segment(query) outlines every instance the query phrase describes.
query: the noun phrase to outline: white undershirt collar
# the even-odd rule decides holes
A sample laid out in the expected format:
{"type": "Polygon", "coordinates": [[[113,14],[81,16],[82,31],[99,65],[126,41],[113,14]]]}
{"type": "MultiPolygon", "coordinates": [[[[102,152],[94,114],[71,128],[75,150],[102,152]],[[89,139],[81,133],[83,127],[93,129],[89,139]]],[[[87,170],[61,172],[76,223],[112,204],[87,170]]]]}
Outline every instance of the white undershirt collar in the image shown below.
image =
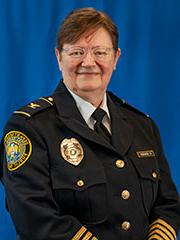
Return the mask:
{"type": "MultiPolygon", "coordinates": [[[[91,118],[92,113],[97,109],[93,105],[79,96],[77,95],[73,92],[67,87],[68,90],[74,99],[79,110],[81,114],[88,126],[92,129],[94,128],[94,119],[91,118]]],[[[103,118],[104,123],[110,132],[110,116],[109,110],[107,104],[107,96],[105,92],[103,99],[102,104],[101,102],[100,108],[101,108],[108,114],[103,118]],[[109,126],[107,126],[108,124],[109,126]]]]}

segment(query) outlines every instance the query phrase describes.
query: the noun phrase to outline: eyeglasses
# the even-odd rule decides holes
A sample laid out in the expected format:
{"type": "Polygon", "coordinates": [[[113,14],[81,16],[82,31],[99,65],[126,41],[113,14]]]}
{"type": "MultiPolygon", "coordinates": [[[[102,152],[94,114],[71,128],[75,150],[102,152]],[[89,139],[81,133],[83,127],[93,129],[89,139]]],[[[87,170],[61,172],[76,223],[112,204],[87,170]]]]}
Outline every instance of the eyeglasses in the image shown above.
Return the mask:
{"type": "Polygon", "coordinates": [[[79,60],[83,59],[87,54],[90,50],[91,56],[96,60],[105,61],[109,60],[112,55],[112,53],[114,49],[112,48],[102,46],[98,46],[98,47],[91,48],[75,47],[70,48],[66,49],[63,48],[62,51],[63,51],[69,56],[72,58],[79,60]]]}

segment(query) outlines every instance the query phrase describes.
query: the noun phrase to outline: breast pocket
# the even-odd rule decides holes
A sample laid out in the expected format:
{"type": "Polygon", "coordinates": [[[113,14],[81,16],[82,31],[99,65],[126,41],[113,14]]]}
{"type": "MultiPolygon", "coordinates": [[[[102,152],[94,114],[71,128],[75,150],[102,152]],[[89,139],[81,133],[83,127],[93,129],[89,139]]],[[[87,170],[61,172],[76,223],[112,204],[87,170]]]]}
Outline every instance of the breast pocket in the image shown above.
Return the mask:
{"type": "Polygon", "coordinates": [[[84,224],[91,225],[103,222],[107,219],[107,192],[106,188],[107,183],[106,178],[103,171],[99,170],[97,173],[95,169],[96,174],[86,171],[79,170],[78,168],[72,167],[67,167],[63,169],[59,169],[57,165],[57,167],[53,169],[51,174],[52,176],[52,184],[54,195],[59,206],[59,210],[61,215],[69,214],[75,216],[80,222],[84,224]]]}
{"type": "Polygon", "coordinates": [[[134,157],[132,159],[133,164],[137,172],[139,177],[143,204],[146,214],[149,216],[151,210],[154,203],[156,199],[158,188],[158,184],[160,177],[158,165],[158,161],[156,157],[138,158],[135,154],[134,157]]]}

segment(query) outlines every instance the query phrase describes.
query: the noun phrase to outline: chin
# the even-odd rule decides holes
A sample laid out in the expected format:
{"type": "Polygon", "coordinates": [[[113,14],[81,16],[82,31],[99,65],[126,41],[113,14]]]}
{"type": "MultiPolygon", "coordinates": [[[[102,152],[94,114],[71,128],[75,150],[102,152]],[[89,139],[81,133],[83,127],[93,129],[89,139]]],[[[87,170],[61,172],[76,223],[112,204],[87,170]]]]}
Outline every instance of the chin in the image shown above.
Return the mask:
{"type": "Polygon", "coordinates": [[[94,91],[100,88],[102,86],[100,84],[89,82],[90,83],[87,82],[85,83],[83,83],[79,84],[78,89],[80,89],[82,91],[94,91]]]}

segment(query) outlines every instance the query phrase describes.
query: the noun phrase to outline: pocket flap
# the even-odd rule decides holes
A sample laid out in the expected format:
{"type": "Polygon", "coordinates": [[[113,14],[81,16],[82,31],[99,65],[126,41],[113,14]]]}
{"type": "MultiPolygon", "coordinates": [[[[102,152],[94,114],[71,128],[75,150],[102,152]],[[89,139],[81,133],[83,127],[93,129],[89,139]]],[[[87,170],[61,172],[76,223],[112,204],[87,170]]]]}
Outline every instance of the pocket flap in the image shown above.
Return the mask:
{"type": "Polygon", "coordinates": [[[78,191],[82,191],[94,185],[106,183],[107,181],[103,168],[99,168],[93,169],[93,171],[87,169],[77,168],[67,168],[61,169],[57,166],[51,170],[51,174],[52,184],[54,189],[70,189],[78,191]]]}
{"type": "Polygon", "coordinates": [[[149,157],[145,157],[139,158],[138,157],[135,152],[131,158],[132,162],[138,173],[141,178],[143,178],[151,180],[156,182],[159,178],[160,177],[158,165],[158,161],[156,156],[149,157]]]}

